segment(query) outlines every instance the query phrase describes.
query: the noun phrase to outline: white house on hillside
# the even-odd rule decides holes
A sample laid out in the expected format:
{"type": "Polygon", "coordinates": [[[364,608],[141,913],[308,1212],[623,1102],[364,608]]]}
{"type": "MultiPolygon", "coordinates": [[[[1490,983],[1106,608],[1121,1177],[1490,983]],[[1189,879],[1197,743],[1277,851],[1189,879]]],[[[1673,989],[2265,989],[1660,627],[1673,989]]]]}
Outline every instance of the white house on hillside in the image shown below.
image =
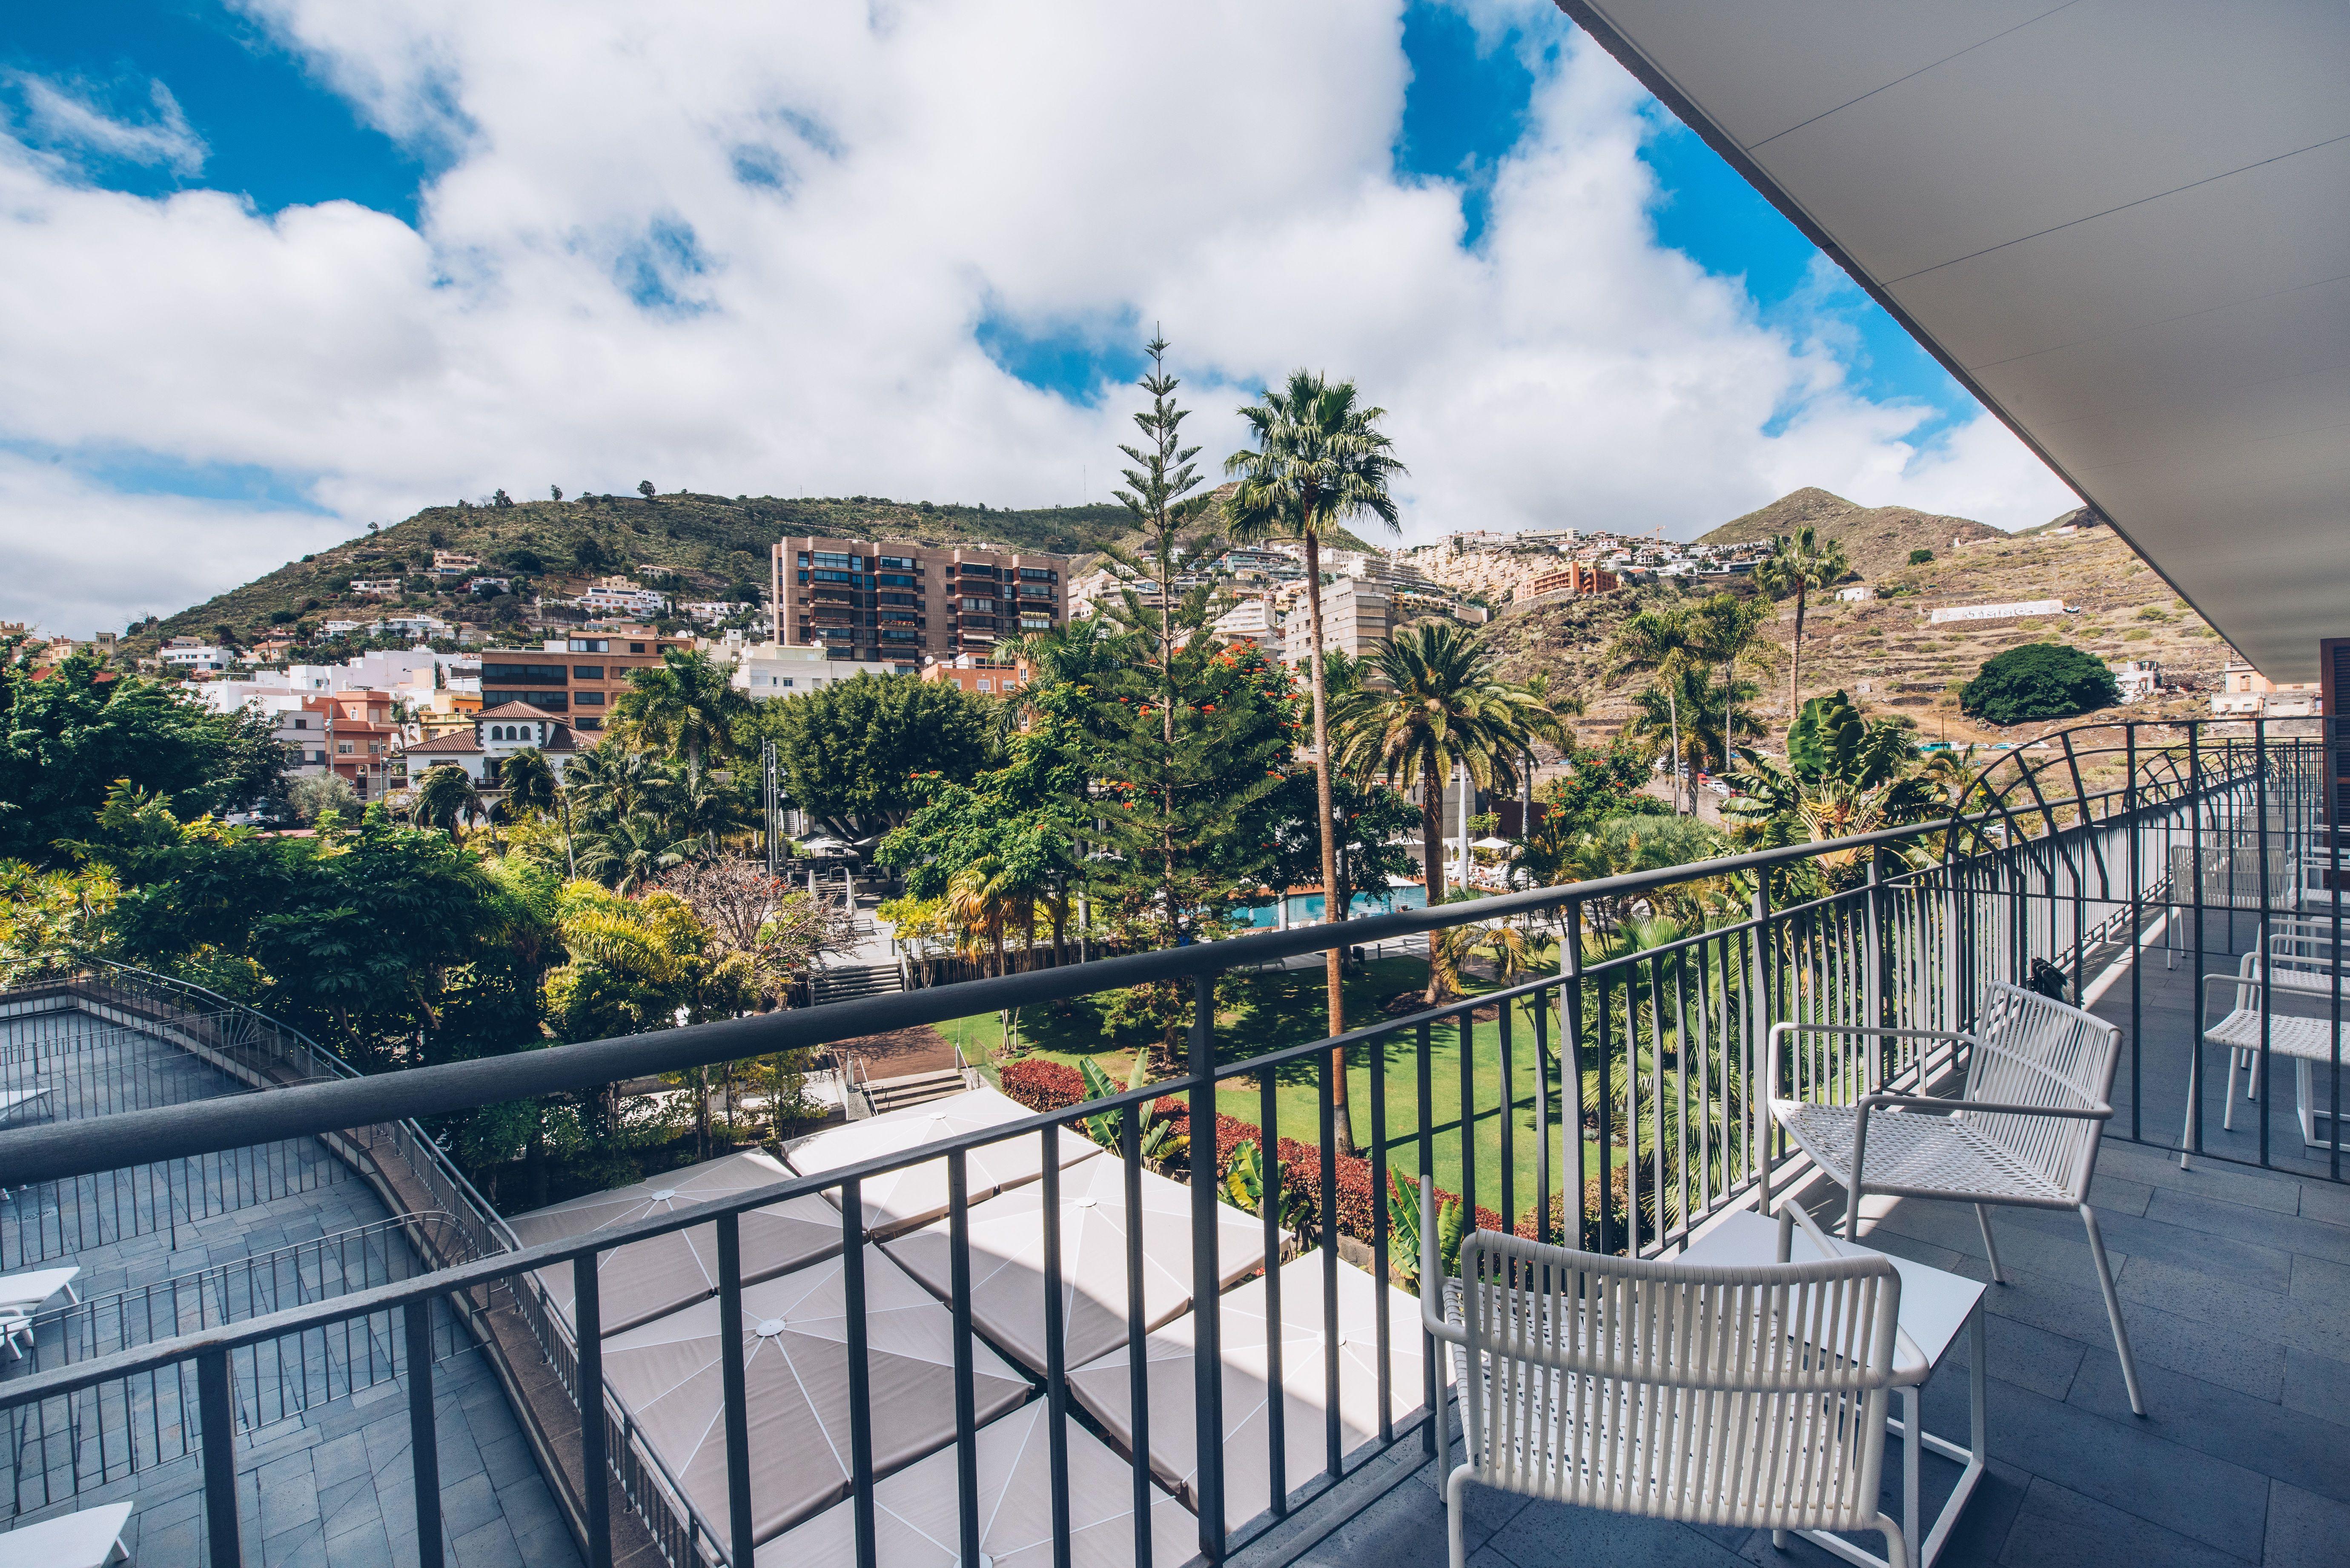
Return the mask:
{"type": "Polygon", "coordinates": [[[571,728],[542,711],[520,702],[508,702],[475,714],[470,732],[462,729],[406,745],[400,753],[407,764],[409,782],[412,786],[430,767],[447,763],[462,767],[477,786],[496,788],[500,765],[508,757],[525,749],[542,752],[558,781],[578,748],[571,728]]]}

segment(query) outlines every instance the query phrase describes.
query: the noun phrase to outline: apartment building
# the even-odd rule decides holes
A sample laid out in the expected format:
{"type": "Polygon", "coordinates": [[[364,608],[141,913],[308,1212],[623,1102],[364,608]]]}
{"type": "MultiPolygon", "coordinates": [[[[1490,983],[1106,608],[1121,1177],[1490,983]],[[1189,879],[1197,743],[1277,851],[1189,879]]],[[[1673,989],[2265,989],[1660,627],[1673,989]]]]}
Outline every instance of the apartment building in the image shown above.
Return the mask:
{"type": "MultiPolygon", "coordinates": [[[[730,641],[707,643],[707,650],[714,661],[733,663],[731,684],[756,701],[799,695],[863,674],[893,675],[900,672],[894,663],[832,659],[824,648],[770,644],[745,645],[730,641]]],[[[740,634],[728,633],[730,640],[740,634]]]]}
{"type": "Polygon", "coordinates": [[[482,708],[484,712],[515,701],[564,718],[572,730],[591,734],[604,728],[607,715],[633,671],[660,666],[665,649],[691,648],[691,638],[661,636],[641,627],[547,639],[536,649],[484,649],[481,655],[482,708]]]}
{"type": "Polygon", "coordinates": [[[1004,696],[1028,685],[1032,678],[1031,667],[1024,661],[1001,660],[964,654],[951,661],[935,662],[923,667],[919,679],[927,681],[955,684],[965,692],[1004,696]]]}
{"type": "MultiPolygon", "coordinates": [[[[1371,655],[1394,628],[1394,603],[1388,587],[1348,576],[1325,587],[1322,595],[1324,631],[1323,646],[1358,659],[1371,655]]],[[[1311,622],[1301,583],[1284,589],[1280,601],[1286,612],[1282,623],[1282,657],[1292,665],[1303,666],[1312,652],[1311,622]]]]}
{"type": "Polygon", "coordinates": [[[1618,587],[1620,579],[1617,574],[1584,561],[1571,561],[1559,569],[1536,577],[1528,584],[1523,597],[1528,598],[1558,593],[1579,595],[1609,592],[1618,587]]]}
{"type": "Polygon", "coordinates": [[[966,653],[983,654],[1000,639],[1056,628],[1066,619],[1066,590],[1069,556],[981,546],[933,546],[908,541],[877,542],[805,536],[781,539],[772,553],[772,630],[777,644],[823,648],[835,659],[889,663],[906,673],[919,670],[925,658],[946,662],[966,653]]]}

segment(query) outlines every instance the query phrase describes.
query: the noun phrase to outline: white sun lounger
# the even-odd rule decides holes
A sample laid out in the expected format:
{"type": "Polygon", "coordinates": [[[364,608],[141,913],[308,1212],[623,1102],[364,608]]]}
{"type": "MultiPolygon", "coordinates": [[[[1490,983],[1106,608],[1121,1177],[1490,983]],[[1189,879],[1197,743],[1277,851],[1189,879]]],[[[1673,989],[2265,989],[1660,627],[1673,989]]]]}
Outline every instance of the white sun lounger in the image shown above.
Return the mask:
{"type": "Polygon", "coordinates": [[[135,1505],[126,1501],[85,1510],[53,1519],[20,1525],[0,1535],[0,1568],[109,1568],[130,1561],[120,1538],[135,1505]]]}

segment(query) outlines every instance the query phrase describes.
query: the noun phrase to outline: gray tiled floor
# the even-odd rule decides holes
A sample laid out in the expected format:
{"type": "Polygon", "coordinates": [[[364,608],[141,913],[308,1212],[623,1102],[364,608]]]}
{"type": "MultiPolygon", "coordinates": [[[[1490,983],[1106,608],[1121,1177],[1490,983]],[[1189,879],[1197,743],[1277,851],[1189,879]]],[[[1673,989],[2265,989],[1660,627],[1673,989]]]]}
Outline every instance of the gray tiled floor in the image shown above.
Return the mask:
{"type": "MultiPolygon", "coordinates": [[[[2131,1417],[2080,1226],[2071,1216],[2002,1211],[1995,1220],[2012,1283],[1991,1289],[1988,1326],[1991,1469],[1939,1562],[1950,1564],[2262,1565],[2289,1568],[2350,1563],[2350,1219],[2340,1190],[2277,1175],[2203,1165],[2186,1172],[2159,1152],[2108,1142],[2095,1189],[2151,1414],[2131,1417]]],[[[1474,1488],[1471,1560],[1482,1568],[1549,1568],[1555,1564],[1830,1563],[1834,1558],[1803,1542],[1776,1554],[1767,1532],[1693,1529],[1519,1500],[1474,1488]]],[[[1432,1463],[1298,1560],[1319,1568],[1413,1568],[1444,1560],[1444,1518],[1432,1463]]],[[[1972,1215],[1959,1206],[1907,1201],[1889,1204],[1863,1239],[1886,1250],[1981,1279],[1989,1276],[1972,1215]]],[[[1966,1394],[1964,1341],[1926,1392],[1929,1428],[1963,1437],[1966,1394]]],[[[1958,1468],[1929,1456],[1925,1468],[1929,1507],[1948,1492],[1958,1468]]],[[[1888,1477],[1898,1474],[1898,1438],[1888,1447],[1888,1477]]]]}
{"type": "MultiPolygon", "coordinates": [[[[352,1568],[415,1561],[415,1525],[405,1381],[385,1383],[322,1404],[240,1438],[237,1463],[244,1561],[263,1568],[296,1564],[352,1568]]],[[[436,1431],[449,1560],[462,1568],[569,1568],[577,1551],[503,1391],[477,1349],[439,1363],[435,1372],[436,1431]]],[[[357,1180],[337,1179],[285,1197],[240,1204],[234,1182],[200,1202],[176,1193],[179,1222],[82,1249],[58,1260],[80,1264],[82,1294],[100,1295],[381,1220],[388,1213],[368,1187],[357,1180]]],[[[201,1460],[193,1454],[169,1459],[44,1509],[26,1508],[26,1520],[125,1498],[137,1501],[126,1542],[141,1564],[194,1563],[203,1552],[201,1460]]],[[[108,1061],[139,1072],[140,1058],[183,1099],[205,1085],[192,1081],[179,1048],[143,1036],[127,1052],[119,1033],[107,1042],[108,1061]]],[[[0,1228],[30,1221],[0,1203],[0,1228]]],[[[200,1065],[193,1076],[221,1076],[200,1065]]]]}

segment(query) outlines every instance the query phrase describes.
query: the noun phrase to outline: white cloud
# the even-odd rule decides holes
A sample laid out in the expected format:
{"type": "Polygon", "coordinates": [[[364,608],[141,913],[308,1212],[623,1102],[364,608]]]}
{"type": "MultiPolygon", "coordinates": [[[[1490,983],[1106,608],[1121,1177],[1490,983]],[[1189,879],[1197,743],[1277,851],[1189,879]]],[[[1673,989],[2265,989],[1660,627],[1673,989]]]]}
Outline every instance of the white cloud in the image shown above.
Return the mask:
{"type": "MultiPolygon", "coordinates": [[[[1578,520],[1688,535],[1804,483],[2019,524],[2061,511],[2070,495],[1987,419],[1959,429],[1922,456],[1904,440],[1928,410],[1869,402],[1848,387],[1834,343],[1761,323],[1742,289],[1654,244],[1642,95],[1604,54],[1575,47],[1544,61],[1526,140],[1495,171],[1487,232],[1471,253],[1452,186],[1396,179],[1389,160],[1408,76],[1395,9],[1213,3],[1172,11],[1020,0],[641,8],[614,0],[410,1],[354,9],[317,0],[251,0],[254,12],[380,127],[448,151],[416,227],[338,202],[265,215],[213,192],[145,201],[67,181],[46,158],[1,140],[0,436],[73,454],[137,448],[184,464],[243,464],[300,476],[339,535],[456,494],[684,484],[717,493],[879,493],[1020,505],[1076,501],[1083,467],[1100,495],[1133,396],[1073,405],[1004,374],[972,336],[989,315],[1035,334],[1125,335],[1163,322],[1210,457],[1234,446],[1247,389],[1300,362],[1354,376],[1385,407],[1409,463],[1409,532],[1578,520]]],[[[293,515],[202,510],[224,537],[286,540],[267,558],[300,554],[321,525],[293,515]]],[[[125,530],[168,525],[163,504],[82,483],[72,497],[125,530]]],[[[253,556],[196,552],[189,597],[243,579],[253,556]]],[[[36,581],[0,581],[0,613],[53,615],[36,581]]]]}
{"type": "Polygon", "coordinates": [[[11,73],[6,78],[24,99],[25,131],[36,144],[109,160],[164,168],[185,179],[200,173],[209,150],[191,128],[179,103],[164,83],[152,80],[148,86],[154,118],[142,122],[115,117],[72,87],[28,73],[11,73]]]}

